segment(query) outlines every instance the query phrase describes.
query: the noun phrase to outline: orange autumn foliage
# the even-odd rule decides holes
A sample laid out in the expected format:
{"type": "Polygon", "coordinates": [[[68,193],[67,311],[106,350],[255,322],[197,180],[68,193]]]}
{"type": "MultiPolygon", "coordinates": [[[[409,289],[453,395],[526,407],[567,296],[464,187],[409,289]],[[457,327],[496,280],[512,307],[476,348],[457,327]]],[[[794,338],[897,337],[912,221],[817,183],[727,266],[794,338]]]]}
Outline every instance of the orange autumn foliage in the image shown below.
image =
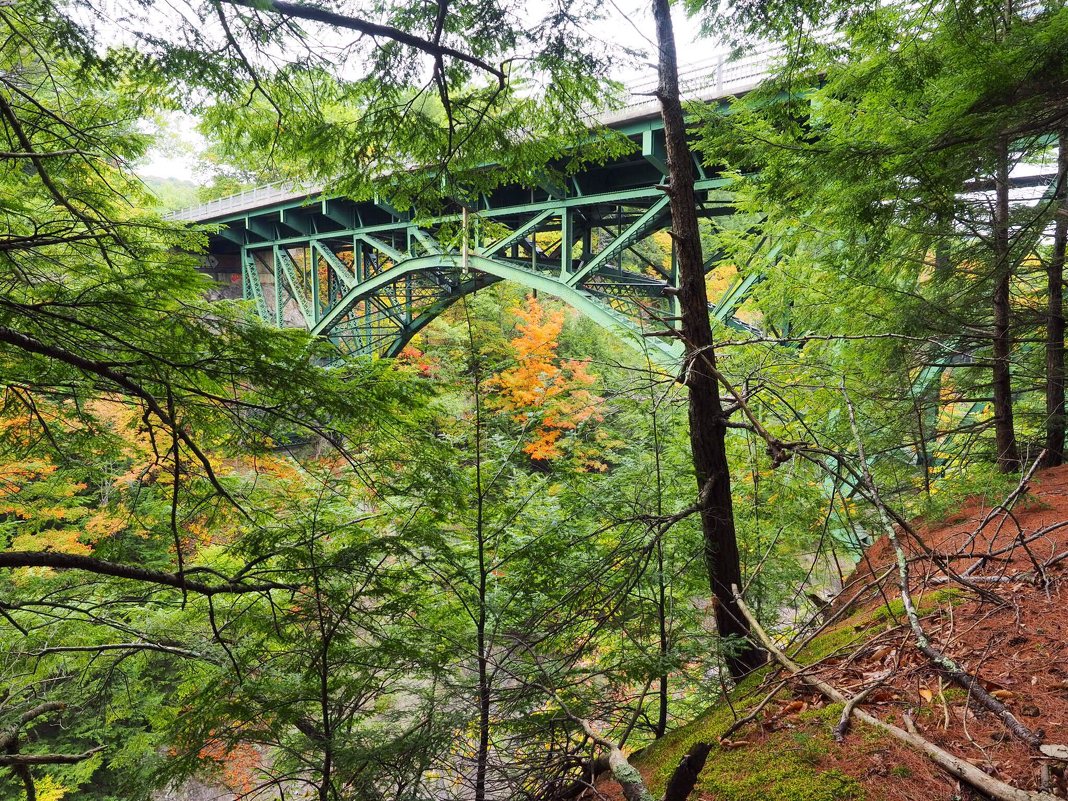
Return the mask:
{"type": "Polygon", "coordinates": [[[228,745],[220,739],[210,739],[199,751],[197,756],[202,761],[213,765],[219,769],[219,778],[225,788],[239,796],[248,795],[260,784],[256,777],[262,767],[261,753],[254,745],[247,743],[239,743],[228,745]]]}
{"type": "MultiPolygon", "coordinates": [[[[54,448],[40,446],[50,441],[43,431],[62,438],[85,423],[70,407],[37,399],[32,414],[12,406],[0,420],[0,522],[6,523],[9,532],[3,545],[14,550],[46,551],[89,556],[99,542],[127,532],[148,538],[154,520],[143,503],[135,514],[128,502],[144,501],[143,488],[157,484],[169,498],[169,487],[174,480],[168,450],[159,451],[159,440],[154,445],[139,408],[117,401],[99,398],[84,405],[83,410],[92,416],[92,425],[102,437],[99,451],[87,451],[80,461],[61,465],[54,448]],[[107,481],[86,483],[83,468],[97,458],[116,469],[107,481]]],[[[180,522],[183,551],[187,557],[208,545],[226,541],[231,534],[226,515],[213,514],[210,523],[204,515],[180,522]]],[[[181,480],[187,480],[195,474],[196,465],[188,458],[182,465],[181,480]]],[[[230,471],[220,465],[220,473],[230,471]]]]}
{"type": "MultiPolygon", "coordinates": [[[[522,450],[535,460],[554,460],[564,456],[563,435],[587,422],[600,422],[603,418],[598,410],[604,399],[588,390],[597,379],[588,372],[588,362],[561,358],[558,353],[560,336],[564,323],[564,312],[559,309],[550,310],[543,307],[537,297],[527,296],[524,306],[511,311],[520,319],[517,326],[519,334],[510,343],[515,355],[515,365],[491,379],[490,386],[497,391],[496,400],[500,409],[511,414],[518,423],[531,422],[530,439],[522,450]]],[[[605,469],[589,454],[581,454],[580,458],[589,469],[605,469]]]]}
{"type": "MultiPolygon", "coordinates": [[[[10,532],[4,544],[14,550],[45,550],[77,555],[89,555],[98,541],[115,535],[127,527],[129,513],[121,500],[101,501],[99,488],[90,486],[80,478],[77,470],[63,469],[48,448],[37,448],[38,443],[48,441],[45,431],[61,435],[77,423],[62,406],[38,399],[32,413],[9,406],[9,413],[0,420],[0,520],[6,523],[10,532]]],[[[95,402],[88,405],[103,425],[111,425],[118,417],[117,406],[95,402]]],[[[121,440],[129,454],[139,447],[132,435],[121,440]]],[[[126,427],[115,424],[126,434],[126,427]]]]}

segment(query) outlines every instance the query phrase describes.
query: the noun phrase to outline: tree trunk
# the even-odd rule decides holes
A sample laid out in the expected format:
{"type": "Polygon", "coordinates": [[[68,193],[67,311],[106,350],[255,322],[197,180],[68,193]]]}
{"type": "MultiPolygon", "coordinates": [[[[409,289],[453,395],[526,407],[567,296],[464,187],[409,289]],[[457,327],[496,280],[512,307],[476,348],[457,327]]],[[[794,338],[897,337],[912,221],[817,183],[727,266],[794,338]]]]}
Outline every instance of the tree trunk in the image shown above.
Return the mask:
{"type": "Polygon", "coordinates": [[[1052,467],[1064,463],[1065,429],[1065,320],[1063,306],[1063,288],[1066,247],[1068,243],[1068,130],[1062,130],[1059,135],[1059,145],[1057,187],[1057,201],[1053,245],[1048,267],[1048,300],[1046,358],[1047,367],[1046,390],[1046,440],[1043,467],[1052,467]]]}
{"type": "Polygon", "coordinates": [[[665,735],[667,730],[669,706],[669,677],[666,666],[670,649],[670,645],[667,621],[668,612],[666,590],[666,580],[664,574],[663,542],[658,540],[656,550],[657,554],[658,606],[657,610],[659,633],[659,649],[661,669],[658,679],[658,714],[656,723],[653,731],[654,737],[659,738],[665,735]]]}
{"type": "MultiPolygon", "coordinates": [[[[465,306],[467,313],[467,328],[471,359],[470,368],[473,386],[474,416],[475,530],[477,553],[477,610],[473,616],[476,632],[478,730],[473,801],[486,801],[490,754],[490,737],[492,694],[490,671],[490,644],[488,636],[488,583],[490,567],[487,563],[487,535],[485,523],[485,503],[486,495],[482,472],[482,438],[484,433],[481,409],[481,357],[476,349],[469,308],[465,306]]],[[[467,230],[465,226],[464,235],[465,252],[467,245],[467,230]]]]}
{"type": "Polygon", "coordinates": [[[701,517],[704,539],[704,554],[714,600],[719,636],[739,639],[727,656],[727,665],[733,677],[739,678],[765,662],[763,652],[749,643],[749,627],[736,604],[730,587],[740,583],[740,568],[733,514],[729,470],[725,449],[726,421],[721,405],[719,387],[713,373],[715,361],[694,188],[695,170],[687,138],[678,84],[677,60],[668,0],[652,0],[659,47],[659,83],[657,94],[662,110],[669,175],[668,182],[673,237],[676,246],[681,312],[681,335],[686,348],[685,381],[689,394],[689,422],[691,447],[702,509],[701,517]]]}
{"type": "Polygon", "coordinates": [[[484,496],[481,471],[481,425],[479,373],[476,372],[476,464],[477,519],[476,524],[478,555],[478,609],[476,623],[478,679],[479,736],[474,801],[485,801],[487,794],[487,780],[490,752],[491,694],[489,667],[489,652],[487,640],[488,567],[486,557],[486,546],[484,510],[484,496]]]}
{"type": "Polygon", "coordinates": [[[1021,467],[1015,436],[1013,418],[1010,361],[1012,341],[1011,333],[1010,281],[1012,276],[1009,225],[1009,145],[1007,137],[1002,137],[997,144],[995,185],[996,195],[993,219],[994,285],[992,302],[994,321],[993,346],[993,389],[994,417],[998,467],[1003,472],[1015,472],[1021,467]]]}

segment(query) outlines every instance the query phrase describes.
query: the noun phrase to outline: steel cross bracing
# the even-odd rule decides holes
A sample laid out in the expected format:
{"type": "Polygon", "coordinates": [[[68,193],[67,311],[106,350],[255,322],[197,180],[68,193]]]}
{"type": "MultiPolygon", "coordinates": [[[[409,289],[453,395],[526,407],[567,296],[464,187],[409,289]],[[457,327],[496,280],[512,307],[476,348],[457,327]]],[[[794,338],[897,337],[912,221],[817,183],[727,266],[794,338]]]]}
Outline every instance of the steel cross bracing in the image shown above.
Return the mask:
{"type": "MultiPolygon", "coordinates": [[[[466,213],[466,255],[463,213],[421,218],[398,211],[382,200],[359,201],[313,193],[277,198],[277,202],[200,218],[222,226],[209,245],[213,262],[240,273],[241,292],[263,318],[280,327],[302,327],[333,340],[344,353],[395,356],[413,336],[459,297],[500,280],[509,280],[563,300],[669,369],[677,369],[683,345],[669,332],[678,325],[677,276],[673,255],[663,262],[642,243],[670,227],[662,135],[658,119],[632,122],[626,132],[635,142],[635,154],[569,178],[566,187],[546,181],[540,187],[504,186],[484,196],[466,213]]],[[[707,218],[726,217],[734,212],[725,179],[700,169],[697,189],[700,213],[707,218]]],[[[718,298],[714,298],[709,313],[722,322],[742,326],[733,316],[756,279],[741,276],[718,298]]],[[[671,238],[660,236],[664,250],[674,250],[671,238]]]]}
{"type": "MultiPolygon", "coordinates": [[[[417,222],[371,203],[366,208],[329,198],[309,205],[252,214],[229,223],[221,238],[238,244],[244,298],[253,301],[260,315],[278,326],[301,327],[330,338],[346,353],[393,356],[430,321],[461,296],[499,280],[510,280],[563,300],[608,329],[627,335],[628,341],[665,365],[675,365],[681,353],[680,342],[670,337],[648,335],[674,328],[679,315],[674,292],[678,271],[634,252],[639,243],[670,225],[667,198],[655,184],[642,188],[552,197],[498,205],[486,198],[483,206],[467,216],[465,256],[463,214],[451,214],[417,222]]],[[[723,182],[707,178],[699,183],[706,216],[731,214],[730,200],[709,198],[723,182]]],[[[732,320],[731,313],[743,299],[751,281],[731,287],[713,313],[718,319],[732,320]]]]}
{"type": "MultiPolygon", "coordinates": [[[[272,325],[301,327],[330,338],[346,353],[392,356],[437,315],[463,295],[499,280],[509,280],[560,298],[673,371],[678,366],[682,345],[670,332],[678,326],[677,273],[672,258],[666,266],[642,251],[642,242],[670,227],[661,129],[656,119],[632,122],[625,131],[636,143],[634,155],[590,168],[558,187],[546,179],[540,187],[504,186],[482,197],[468,215],[466,258],[463,252],[463,227],[459,213],[421,219],[398,211],[382,200],[358,201],[315,193],[291,194],[229,213],[206,214],[198,219],[223,226],[210,240],[212,261],[239,276],[243,295],[272,325]]],[[[743,266],[734,282],[711,301],[710,315],[720,323],[746,328],[735,315],[761,277],[743,266]]],[[[697,199],[702,216],[721,219],[734,213],[725,179],[698,166],[697,199]]]]}

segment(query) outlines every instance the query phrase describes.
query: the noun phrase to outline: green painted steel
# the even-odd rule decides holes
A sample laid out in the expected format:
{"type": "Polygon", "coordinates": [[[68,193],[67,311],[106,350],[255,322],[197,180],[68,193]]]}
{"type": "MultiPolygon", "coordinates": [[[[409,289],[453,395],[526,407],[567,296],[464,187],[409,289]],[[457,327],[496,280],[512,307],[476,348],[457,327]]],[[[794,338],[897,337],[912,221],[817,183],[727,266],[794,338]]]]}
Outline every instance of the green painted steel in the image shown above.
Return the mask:
{"type": "Polygon", "coordinates": [[[241,262],[243,297],[254,302],[259,316],[264,319],[269,319],[270,315],[266,299],[264,295],[261,282],[258,277],[255,263],[251,255],[243,253],[241,262]]]}
{"type": "Polygon", "coordinates": [[[585,277],[607,263],[609,259],[620,256],[625,249],[635,242],[645,237],[650,230],[656,230],[663,226],[657,224],[667,217],[666,212],[670,199],[666,196],[656,202],[617,238],[591,259],[577,272],[568,278],[567,283],[572,286],[580,284],[585,277]]]}
{"type": "MultiPolygon", "coordinates": [[[[314,325],[316,319],[303,289],[301,278],[296,264],[287,251],[276,246],[273,250],[275,262],[278,268],[277,273],[288,285],[288,293],[297,305],[304,320],[310,325],[314,325]]],[[[309,283],[314,283],[315,270],[308,277],[309,283]]]]}
{"type": "MultiPolygon", "coordinates": [[[[457,204],[433,215],[398,210],[380,197],[362,201],[310,192],[263,191],[261,204],[221,204],[193,218],[222,226],[210,239],[210,252],[221,260],[231,257],[240,265],[244,295],[263,318],[278,326],[301,326],[336,343],[343,352],[384,356],[396,355],[415,334],[460,297],[496,281],[509,280],[562,300],[672,373],[677,371],[683,350],[675,333],[679,318],[674,253],[666,254],[642,243],[671,226],[658,119],[630,121],[622,131],[636,144],[632,153],[609,164],[590,165],[564,182],[541,181],[539,186],[504,185],[482,195],[465,213],[457,204]]],[[[712,218],[733,214],[726,178],[703,171],[696,187],[702,215],[712,218]]],[[[751,276],[734,285],[710,314],[725,324],[746,327],[734,317],[756,279],[751,276]]]]}
{"type": "MultiPolygon", "coordinates": [[[[622,337],[627,343],[664,367],[676,367],[682,354],[676,339],[669,343],[643,334],[626,315],[612,309],[597,299],[555,278],[514,265],[478,256],[468,256],[468,269],[501,280],[509,280],[560,299],[606,329],[622,337]]],[[[407,259],[360,285],[347,295],[345,301],[337,306],[312,329],[314,334],[328,335],[354,305],[374,296],[384,288],[404,278],[433,271],[462,271],[462,256],[453,254],[446,256],[433,255],[407,259]]],[[[421,312],[417,318],[405,320],[405,329],[382,355],[389,355],[398,351],[416,332],[454,301],[480,287],[479,282],[468,280],[421,312]]]]}

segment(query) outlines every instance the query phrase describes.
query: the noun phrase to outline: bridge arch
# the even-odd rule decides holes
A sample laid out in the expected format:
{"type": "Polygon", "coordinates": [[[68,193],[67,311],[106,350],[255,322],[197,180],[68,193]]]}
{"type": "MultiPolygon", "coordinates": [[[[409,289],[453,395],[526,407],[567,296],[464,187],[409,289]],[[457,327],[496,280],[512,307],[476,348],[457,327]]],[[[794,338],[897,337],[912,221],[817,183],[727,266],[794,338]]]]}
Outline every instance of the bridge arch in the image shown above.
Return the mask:
{"type": "Polygon", "coordinates": [[[429,275],[439,279],[448,275],[448,282],[438,282],[443,290],[441,296],[425,307],[417,310],[398,330],[395,340],[382,350],[381,355],[394,357],[413,336],[460,298],[499,280],[507,280],[559,299],[609,332],[620,337],[629,345],[665,369],[676,370],[683,351],[675,339],[665,343],[662,338],[647,337],[631,318],[613,309],[597,296],[568,284],[557,277],[522,268],[504,261],[475,254],[465,257],[454,254],[436,254],[405,259],[349,290],[311,330],[315,334],[330,336],[358,304],[364,303],[388,287],[394,286],[412,276],[429,275]]]}

